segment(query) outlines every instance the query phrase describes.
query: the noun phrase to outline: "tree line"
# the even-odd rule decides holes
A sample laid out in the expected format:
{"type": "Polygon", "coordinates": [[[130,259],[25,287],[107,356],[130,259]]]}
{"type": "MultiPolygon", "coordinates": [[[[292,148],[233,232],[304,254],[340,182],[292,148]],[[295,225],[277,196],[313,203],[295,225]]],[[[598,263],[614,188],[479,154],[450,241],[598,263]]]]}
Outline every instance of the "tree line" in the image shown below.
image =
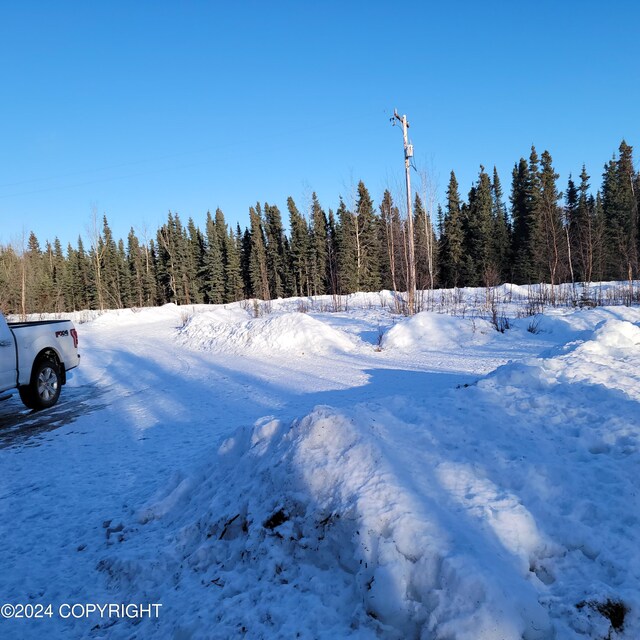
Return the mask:
{"type": "MultiPolygon", "coordinates": [[[[6,313],[28,313],[153,306],[171,302],[179,304],[226,303],[249,298],[268,300],[280,297],[345,294],[386,289],[405,292],[408,280],[408,224],[387,189],[376,207],[362,180],[349,207],[341,197],[336,210],[325,211],[314,192],[308,212],[300,212],[292,198],[287,199],[288,233],[279,207],[266,203],[250,207],[248,227],[229,226],[221,209],[207,214],[203,228],[171,211],[152,239],[141,240],[132,227],[126,239],[115,240],[106,217],[94,223],[88,247],[80,235],[75,246],[62,247],[58,239],[41,245],[34,231],[30,233],[24,247],[0,246],[0,309],[6,313]]],[[[432,213],[417,194],[412,208],[417,289],[538,283],[582,282],[638,279],[640,175],[634,168],[631,146],[622,141],[618,154],[605,164],[601,184],[594,196],[585,166],[576,180],[571,175],[562,194],[549,151],[539,156],[534,148],[513,167],[508,205],[495,167],[491,175],[482,167],[465,200],[461,196],[455,173],[451,172],[444,204],[432,213]]]]}

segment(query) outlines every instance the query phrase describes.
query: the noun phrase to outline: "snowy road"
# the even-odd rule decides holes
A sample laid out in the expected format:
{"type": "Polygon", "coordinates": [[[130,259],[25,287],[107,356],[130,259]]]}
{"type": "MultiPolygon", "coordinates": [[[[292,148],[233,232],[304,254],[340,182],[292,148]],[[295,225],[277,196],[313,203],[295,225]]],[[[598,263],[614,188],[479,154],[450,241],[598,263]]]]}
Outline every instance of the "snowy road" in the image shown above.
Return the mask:
{"type": "Polygon", "coordinates": [[[367,306],[340,314],[275,314],[253,321],[240,307],[212,312],[203,308],[191,318],[171,305],[154,311],[108,313],[80,328],[83,363],[63,391],[60,406],[45,414],[28,414],[15,399],[0,404],[0,535],[3,541],[0,603],[86,603],[162,603],[158,619],[59,618],[0,620],[0,637],[100,638],[357,637],[546,638],[605,637],[610,622],[592,603],[623,600],[630,607],[621,639],[638,630],[637,479],[627,475],[638,460],[638,310],[606,310],[549,318],[547,331],[533,336],[522,320],[502,335],[480,321],[427,314],[408,322],[367,306]],[[617,546],[627,564],[610,549],[617,546]]]}

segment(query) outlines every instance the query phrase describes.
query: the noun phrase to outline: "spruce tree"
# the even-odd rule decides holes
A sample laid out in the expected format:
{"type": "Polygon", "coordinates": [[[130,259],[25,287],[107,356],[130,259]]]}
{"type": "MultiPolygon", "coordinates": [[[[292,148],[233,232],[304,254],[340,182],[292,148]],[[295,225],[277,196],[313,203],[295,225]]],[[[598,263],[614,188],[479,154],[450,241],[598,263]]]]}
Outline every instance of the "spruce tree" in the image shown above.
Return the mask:
{"type": "Polygon", "coordinates": [[[220,252],[220,258],[222,267],[220,275],[222,285],[221,290],[221,296],[223,303],[232,302],[243,299],[243,287],[241,271],[240,254],[240,249],[238,245],[238,241],[232,230],[229,230],[223,213],[221,209],[217,207],[215,215],[215,222],[214,227],[220,252]]]}
{"type": "Polygon", "coordinates": [[[148,246],[146,243],[143,248],[144,268],[143,284],[144,302],[145,306],[151,306],[161,304],[159,293],[157,275],[157,255],[156,246],[153,240],[149,240],[148,246]]]}
{"type": "Polygon", "coordinates": [[[187,224],[185,241],[184,243],[186,260],[184,264],[183,287],[186,304],[198,304],[204,302],[204,280],[205,276],[206,244],[205,238],[200,230],[195,224],[192,218],[190,217],[187,224]]]}
{"type": "Polygon", "coordinates": [[[281,214],[277,206],[264,203],[264,223],[266,255],[269,283],[269,288],[271,295],[280,298],[290,293],[289,286],[290,282],[285,237],[282,222],[281,214]]]}
{"type": "Polygon", "coordinates": [[[129,305],[137,307],[141,307],[145,306],[144,280],[144,260],[139,241],[132,226],[127,237],[127,249],[126,253],[128,273],[130,298],[129,305]]]}
{"type": "Polygon", "coordinates": [[[204,260],[203,279],[203,287],[204,299],[207,304],[219,304],[223,302],[225,297],[224,266],[223,261],[223,248],[220,241],[220,236],[218,228],[218,222],[214,220],[209,212],[207,212],[206,223],[206,248],[204,260]]]}
{"type": "Polygon", "coordinates": [[[298,210],[293,199],[290,196],[287,200],[287,208],[289,212],[291,240],[290,245],[290,252],[291,268],[293,280],[293,296],[303,296],[311,294],[310,272],[308,260],[309,256],[309,230],[305,220],[298,210]]]}
{"type": "Polygon", "coordinates": [[[558,175],[554,170],[550,153],[545,150],[541,156],[540,175],[540,185],[538,205],[538,226],[542,240],[539,245],[537,254],[539,259],[538,271],[544,281],[551,283],[552,287],[568,275],[565,240],[560,208],[558,202],[561,196],[557,188],[558,175]]]}
{"type": "Polygon", "coordinates": [[[270,287],[265,237],[262,220],[260,205],[257,204],[255,210],[252,206],[250,209],[250,222],[251,226],[250,235],[249,258],[249,276],[250,280],[251,296],[259,298],[266,301],[271,299],[271,292],[270,287]]]}
{"type": "Polygon", "coordinates": [[[444,287],[449,288],[460,286],[463,273],[464,259],[464,235],[461,206],[457,180],[454,172],[451,171],[447,194],[447,203],[442,224],[443,230],[439,244],[440,279],[444,287]]]}
{"type": "Polygon", "coordinates": [[[336,259],[337,273],[337,293],[342,294],[354,293],[358,288],[358,275],[359,271],[358,254],[356,243],[356,218],[346,207],[341,197],[336,215],[338,219],[335,229],[337,255],[336,259]]]}
{"type": "Polygon", "coordinates": [[[366,291],[378,291],[381,285],[380,272],[380,257],[381,253],[379,220],[375,212],[371,198],[365,184],[360,180],[357,190],[358,196],[356,203],[355,218],[356,227],[357,273],[357,290],[366,291]]]}
{"type": "Polygon", "coordinates": [[[58,313],[65,310],[65,298],[64,289],[66,264],[61,245],[60,240],[56,237],[52,246],[48,244],[49,277],[51,288],[47,308],[58,313]]]}
{"type": "Polygon", "coordinates": [[[251,231],[247,228],[242,232],[238,223],[236,230],[236,236],[240,250],[240,255],[241,271],[243,283],[244,297],[249,298],[254,297],[251,275],[251,231]]]}
{"type": "Polygon", "coordinates": [[[225,302],[232,302],[242,300],[244,296],[244,290],[241,266],[241,251],[240,246],[241,240],[238,228],[238,234],[234,234],[232,230],[228,231],[225,254],[226,254],[226,259],[224,267],[225,293],[225,302]]]}
{"type": "Polygon", "coordinates": [[[634,182],[636,178],[633,166],[632,148],[623,140],[619,148],[619,159],[614,159],[607,165],[603,179],[603,208],[608,232],[607,245],[609,261],[609,274],[611,278],[632,280],[638,269],[638,220],[637,201],[634,192],[634,182]]]}
{"type": "Polygon", "coordinates": [[[339,285],[338,238],[337,225],[333,211],[329,208],[327,223],[327,257],[329,293],[334,296],[338,294],[340,290],[339,285]]]}
{"type": "Polygon", "coordinates": [[[511,232],[507,212],[503,198],[503,193],[496,167],[494,165],[493,174],[493,179],[491,185],[493,206],[492,207],[492,260],[496,266],[500,281],[505,282],[512,279],[511,260],[511,232]]]}
{"type": "Polygon", "coordinates": [[[595,215],[593,198],[589,194],[589,176],[586,171],[584,164],[580,176],[580,183],[577,194],[577,203],[572,215],[573,231],[571,235],[572,245],[572,256],[577,267],[577,279],[582,282],[591,282],[593,275],[596,235],[595,234],[595,215]]]}
{"type": "Polygon", "coordinates": [[[467,286],[479,286],[480,284],[495,285],[498,278],[496,261],[493,252],[493,220],[492,215],[493,203],[490,178],[481,165],[478,181],[469,194],[468,213],[466,217],[465,232],[465,251],[468,262],[466,269],[468,273],[467,286]]]}
{"type": "Polygon", "coordinates": [[[132,285],[128,268],[127,257],[123,240],[119,238],[117,245],[117,252],[118,286],[120,294],[120,300],[123,308],[134,306],[134,300],[131,285],[132,285]]]}
{"type": "Polygon", "coordinates": [[[77,250],[74,254],[74,265],[72,265],[72,281],[74,289],[74,309],[90,309],[97,296],[95,290],[91,285],[91,262],[89,257],[85,251],[83,241],[79,235],[77,242],[77,250]]]}
{"type": "Polygon", "coordinates": [[[607,277],[608,259],[608,250],[607,223],[605,215],[602,196],[600,191],[598,191],[593,206],[593,213],[596,241],[594,244],[594,281],[603,281],[607,277]]]}
{"type": "Polygon", "coordinates": [[[534,276],[533,256],[531,251],[532,243],[532,218],[529,199],[529,169],[525,159],[521,157],[519,163],[515,165],[512,174],[512,183],[510,199],[511,203],[511,215],[513,223],[512,248],[513,264],[513,278],[516,284],[532,283],[534,276]]]}
{"type": "Polygon", "coordinates": [[[123,308],[123,301],[121,287],[121,277],[122,271],[120,263],[121,257],[118,251],[118,247],[108,223],[106,215],[103,215],[102,245],[98,247],[102,256],[101,263],[101,269],[103,286],[104,300],[108,308],[114,308],[118,309],[123,308]]]}
{"type": "Polygon", "coordinates": [[[311,223],[309,231],[310,237],[309,243],[310,249],[310,262],[312,291],[313,295],[319,295],[329,293],[329,275],[330,271],[328,258],[329,254],[328,222],[327,217],[318,200],[316,193],[312,193],[311,216],[311,223]]]}
{"type": "Polygon", "coordinates": [[[39,241],[35,233],[31,231],[28,238],[26,252],[25,250],[21,261],[20,288],[20,311],[22,315],[46,310],[47,286],[47,277],[44,258],[39,241]]]}
{"type": "Polygon", "coordinates": [[[178,285],[179,277],[178,270],[181,257],[178,250],[179,241],[176,237],[176,225],[174,219],[173,214],[169,211],[166,223],[159,228],[157,234],[157,279],[158,293],[161,303],[172,302],[178,304],[181,302],[178,292],[178,285]]]}

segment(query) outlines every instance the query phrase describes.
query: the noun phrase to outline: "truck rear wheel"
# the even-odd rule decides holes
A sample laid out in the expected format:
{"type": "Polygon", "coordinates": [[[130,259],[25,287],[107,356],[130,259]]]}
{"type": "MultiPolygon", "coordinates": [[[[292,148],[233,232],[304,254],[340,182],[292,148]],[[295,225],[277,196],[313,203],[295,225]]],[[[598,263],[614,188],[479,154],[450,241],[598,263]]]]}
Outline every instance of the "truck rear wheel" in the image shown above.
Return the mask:
{"type": "Polygon", "coordinates": [[[46,358],[37,362],[34,366],[32,373],[30,384],[19,388],[19,394],[24,405],[29,408],[35,410],[39,410],[49,408],[55,405],[58,401],[61,389],[61,377],[59,364],[52,359],[46,358]]]}

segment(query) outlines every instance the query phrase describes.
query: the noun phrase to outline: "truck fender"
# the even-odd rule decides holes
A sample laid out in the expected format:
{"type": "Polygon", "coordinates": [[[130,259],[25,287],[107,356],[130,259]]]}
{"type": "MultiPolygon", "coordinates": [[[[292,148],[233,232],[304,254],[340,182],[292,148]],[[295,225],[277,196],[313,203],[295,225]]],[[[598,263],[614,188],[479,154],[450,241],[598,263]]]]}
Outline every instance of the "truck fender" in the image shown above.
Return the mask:
{"type": "MultiPolygon", "coordinates": [[[[30,367],[26,370],[21,368],[19,372],[19,378],[18,383],[20,386],[30,384],[33,370],[37,362],[46,357],[50,357],[56,361],[59,365],[61,374],[61,381],[64,385],[66,381],[64,362],[58,349],[50,345],[45,336],[36,340],[31,344],[29,350],[25,346],[25,351],[28,350],[30,354],[34,354],[30,367]]],[[[18,361],[20,363],[20,356],[18,361]]]]}

